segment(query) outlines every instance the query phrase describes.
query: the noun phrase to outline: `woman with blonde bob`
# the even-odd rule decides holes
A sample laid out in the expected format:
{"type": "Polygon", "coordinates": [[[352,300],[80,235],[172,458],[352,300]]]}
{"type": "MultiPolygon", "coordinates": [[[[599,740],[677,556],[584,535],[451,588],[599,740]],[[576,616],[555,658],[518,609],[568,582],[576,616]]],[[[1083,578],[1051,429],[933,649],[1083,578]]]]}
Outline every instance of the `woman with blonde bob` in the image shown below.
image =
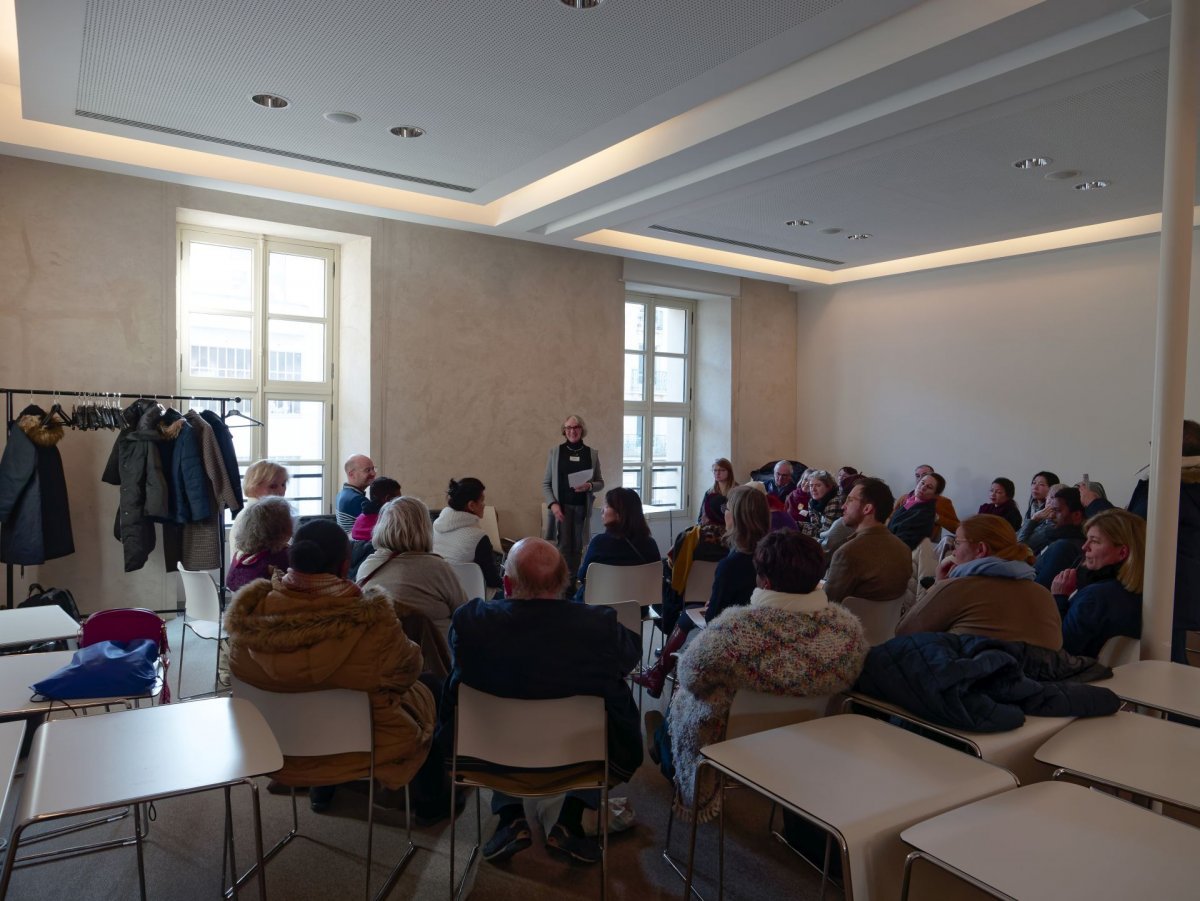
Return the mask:
{"type": "Polygon", "coordinates": [[[1142,597],[1146,532],[1145,520],[1125,510],[1108,509],[1090,518],[1084,525],[1086,539],[1083,549],[1083,564],[1076,569],[1065,570],[1057,576],[1052,584],[1053,595],[1062,615],[1063,648],[1073,654],[1096,657],[1107,640],[1119,635],[1140,639],[1142,620],[1142,597]]]}
{"type": "Polygon", "coordinates": [[[238,553],[254,553],[243,548],[241,536],[245,525],[244,512],[261,499],[268,497],[285,497],[289,475],[285,466],[262,458],[248,467],[242,482],[243,493],[246,500],[245,505],[234,520],[229,535],[231,558],[238,553]]]}
{"type": "MultiPolygon", "coordinates": [[[[759,541],[770,531],[770,513],[765,492],[750,483],[732,488],[725,514],[726,532],[724,540],[730,551],[717,565],[710,599],[703,609],[705,623],[710,622],[730,607],[747,605],[756,586],[756,572],[754,566],[754,553],[759,541]]],[[[634,677],[634,681],[645,688],[652,697],[660,697],[667,676],[674,670],[678,652],[686,641],[688,633],[697,626],[689,616],[680,616],[678,623],[665,643],[659,660],[654,667],[634,677]]]]}
{"type": "Polygon", "coordinates": [[[962,519],[956,532],[953,557],[944,560],[938,569],[936,582],[923,597],[901,620],[896,629],[897,636],[925,632],[949,632],[1025,642],[1054,650],[1062,647],[1062,624],[1054,599],[1046,589],[1035,582],[1034,556],[1027,546],[1017,541],[1014,528],[1000,516],[981,514],[962,519]]]}
{"type": "Polygon", "coordinates": [[[432,552],[432,523],[428,508],[419,498],[402,496],[384,504],[372,534],[373,553],[360,566],[358,584],[360,588],[369,584],[384,590],[391,598],[425,614],[444,636],[448,635],[452,613],[468,600],[453,570],[445,560],[432,552]]]}

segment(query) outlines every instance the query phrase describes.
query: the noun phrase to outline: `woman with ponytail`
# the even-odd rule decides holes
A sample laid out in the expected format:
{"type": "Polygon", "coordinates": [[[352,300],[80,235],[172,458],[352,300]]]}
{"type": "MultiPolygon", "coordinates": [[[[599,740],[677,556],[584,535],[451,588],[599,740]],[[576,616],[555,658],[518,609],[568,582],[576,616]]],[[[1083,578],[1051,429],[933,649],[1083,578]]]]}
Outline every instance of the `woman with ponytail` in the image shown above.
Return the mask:
{"type": "Polygon", "coordinates": [[[1000,516],[980,514],[963,519],[956,532],[953,557],[944,560],[938,570],[936,583],[897,625],[896,635],[905,635],[923,632],[949,632],[1025,642],[1054,650],[1062,648],[1062,624],[1054,598],[1047,589],[1035,582],[1034,556],[1027,546],[1018,542],[1014,528],[1000,516]]]}

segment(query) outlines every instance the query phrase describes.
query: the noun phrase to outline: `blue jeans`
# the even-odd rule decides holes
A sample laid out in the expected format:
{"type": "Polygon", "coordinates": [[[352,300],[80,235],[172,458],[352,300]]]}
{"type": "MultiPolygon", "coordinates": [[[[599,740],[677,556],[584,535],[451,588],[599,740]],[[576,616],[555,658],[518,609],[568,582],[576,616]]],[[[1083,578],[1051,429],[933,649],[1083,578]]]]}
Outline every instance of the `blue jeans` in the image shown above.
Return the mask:
{"type": "MultiPolygon", "coordinates": [[[[601,793],[599,789],[585,789],[581,790],[574,790],[566,792],[566,797],[576,798],[588,809],[595,810],[599,808],[601,793]]],[[[493,791],[491,803],[491,810],[493,814],[498,814],[502,808],[512,805],[518,805],[522,803],[522,798],[508,795],[498,791],[493,791]]]]}

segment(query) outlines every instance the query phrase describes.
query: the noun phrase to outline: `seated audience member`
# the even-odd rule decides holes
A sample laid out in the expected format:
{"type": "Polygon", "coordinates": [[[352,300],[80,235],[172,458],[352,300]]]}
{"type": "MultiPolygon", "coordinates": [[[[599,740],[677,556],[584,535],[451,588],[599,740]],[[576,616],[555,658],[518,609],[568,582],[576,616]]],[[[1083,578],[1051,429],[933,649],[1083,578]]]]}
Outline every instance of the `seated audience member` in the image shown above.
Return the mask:
{"type": "Polygon", "coordinates": [[[724,514],[729,491],[738,484],[734,476],[731,462],[725,458],[718,458],[713,462],[711,470],[714,478],[714,485],[707,490],[702,501],[701,508],[698,519],[698,523],[702,523],[706,520],[714,522],[723,522],[724,514]]]}
{"type": "Polygon", "coordinates": [[[826,577],[825,592],[830,600],[839,602],[848,597],[857,597],[875,601],[890,601],[905,594],[913,571],[911,551],[904,542],[891,533],[881,520],[886,518],[894,503],[891,490],[882,480],[871,478],[858,478],[844,502],[842,521],[854,529],[853,536],[832,555],[826,577]]]}
{"type": "Polygon", "coordinates": [[[594,563],[622,566],[631,566],[660,562],[659,550],[645,519],[640,496],[632,489],[622,487],[608,490],[600,517],[605,531],[591,538],[577,576],[579,586],[574,600],[584,601],[587,568],[594,563]]]}
{"type": "MultiPolygon", "coordinates": [[[[757,584],[748,606],[730,609],[701,633],[679,658],[679,689],[673,696],[666,719],[657,711],[647,712],[645,724],[650,756],[675,783],[675,811],[690,818],[700,749],[723,738],[733,696],[740,690],[795,697],[827,696],[844,690],[858,678],[868,647],[859,619],[838,605],[829,604],[818,585],[825,560],[817,542],[793,530],[768,534],[758,543],[753,556],[757,584]]],[[[699,784],[699,816],[706,822],[720,810],[721,796],[715,774],[710,774],[699,784]]]]}
{"type": "Polygon", "coordinates": [[[480,525],[486,505],[485,487],[479,479],[468,477],[460,480],[450,480],[447,492],[447,506],[442,509],[433,524],[432,551],[451,563],[476,563],[480,568],[490,595],[501,587],[501,575],[496,556],[496,549],[480,525]]]}
{"type": "Polygon", "coordinates": [[[1050,516],[1046,506],[1052,486],[1059,484],[1058,476],[1054,473],[1047,471],[1039,471],[1031,480],[1029,497],[1022,523],[1018,531],[1018,540],[1028,544],[1030,537],[1039,524],[1046,521],[1050,516]]]}
{"type": "Polygon", "coordinates": [[[283,497],[264,497],[252,505],[247,505],[237,518],[244,521],[240,534],[240,549],[234,553],[226,581],[227,588],[234,591],[257,579],[269,579],[275,569],[285,573],[289,565],[288,546],[293,532],[292,509],[283,497]]]}
{"type": "Polygon", "coordinates": [[[365,455],[357,454],[349,457],[344,464],[346,480],[335,500],[335,511],[338,524],[348,535],[352,529],[357,516],[363,512],[363,505],[366,500],[366,489],[376,477],[375,467],[371,459],[365,455]]]}
{"type": "Polygon", "coordinates": [[[795,488],[793,464],[784,458],[776,463],[773,470],[773,478],[764,483],[768,493],[774,494],[781,499],[786,499],[795,488]]]}
{"type": "Polygon", "coordinates": [[[811,499],[810,487],[812,474],[817,470],[810,468],[805,468],[802,473],[795,488],[785,499],[785,509],[795,522],[800,523],[807,521],[808,513],[808,505],[811,499]]]}
{"type": "Polygon", "coordinates": [[[1022,517],[1019,509],[1014,499],[1015,487],[1012,481],[1005,477],[999,477],[992,481],[989,496],[989,502],[984,504],[979,507],[978,513],[999,516],[1007,521],[1014,528],[1014,533],[1021,528],[1022,517]]]}
{"type": "MultiPolygon", "coordinates": [[[[1200,422],[1185,420],[1183,426],[1181,473],[1176,559],[1171,661],[1184,664],[1188,662],[1186,645],[1187,631],[1200,630],[1200,422]]],[[[1149,466],[1140,476],[1128,506],[1129,511],[1146,520],[1148,511],[1149,491],[1149,466]]]]}
{"type": "Polygon", "coordinates": [[[1084,519],[1084,508],[1077,489],[1063,485],[1047,503],[1050,514],[1051,529],[1044,535],[1046,546],[1037,556],[1035,581],[1049,589],[1057,575],[1064,570],[1074,568],[1079,562],[1085,538],[1082,526],[1084,519]]]}
{"type": "Polygon", "coordinates": [[[854,534],[854,528],[845,522],[844,511],[844,498],[843,500],[843,515],[834,522],[821,541],[823,548],[828,556],[832,555],[838,549],[846,543],[854,534]]]}
{"type": "Polygon", "coordinates": [[[943,561],[938,570],[938,580],[901,620],[896,629],[896,636],[925,632],[948,632],[983,636],[1012,641],[1022,641],[1057,651],[1062,645],[1061,621],[1054,599],[1046,589],[1034,582],[1033,556],[1027,546],[1018,543],[1012,526],[1000,517],[982,514],[963,519],[956,534],[954,556],[943,561]]]}
{"type": "MultiPolygon", "coordinates": [[[[935,472],[925,463],[916,468],[918,486],[924,476],[932,476],[936,481],[936,492],[934,512],[934,521],[928,536],[934,541],[938,540],[942,529],[952,532],[958,528],[959,520],[952,501],[944,495],[946,484],[945,478],[935,472]]],[[[897,501],[895,510],[899,510],[915,493],[917,489],[915,488],[897,501]]]]}
{"type": "Polygon", "coordinates": [[[914,490],[905,497],[897,501],[887,525],[889,531],[903,542],[910,550],[914,549],[936,529],[936,502],[940,489],[945,483],[943,478],[937,473],[928,473],[919,479],[914,490]]]}
{"type": "Polygon", "coordinates": [[[658,625],[665,635],[671,634],[683,610],[683,598],[694,561],[718,562],[726,556],[724,514],[719,522],[709,520],[707,514],[702,512],[702,519],[700,524],[681,531],[664,561],[664,583],[662,613],[658,625]]]}
{"type": "Polygon", "coordinates": [[[375,550],[370,539],[382,508],[386,503],[402,494],[400,483],[394,479],[387,477],[377,477],[367,488],[368,499],[363,503],[363,512],[356,519],[350,534],[351,540],[351,562],[349,578],[355,581],[358,577],[358,571],[362,563],[375,550]]]}
{"type": "MultiPolygon", "coordinates": [[[[585,695],[603,697],[607,713],[610,781],[615,784],[628,781],[643,761],[637,710],[625,678],[641,657],[639,636],[620,625],[611,606],[575,604],[562,598],[568,579],[567,565],[554,546],[539,538],[526,538],[514,545],[507,558],[503,579],[506,598],[488,602],[473,599],[455,613],[449,639],[455,666],[446,685],[440,717],[439,743],[448,755],[452,747],[455,705],[459,683],[506,698],[543,699],[585,695]]],[[[582,833],[583,808],[597,809],[600,799],[599,790],[569,791],[558,819],[546,836],[547,849],[578,862],[599,862],[601,850],[596,840],[582,833]]],[[[490,809],[500,818],[495,832],[483,849],[483,859],[498,863],[531,846],[532,833],[520,798],[493,791],[490,809]]]]}
{"type": "MultiPolygon", "coordinates": [[[[741,485],[731,491],[727,510],[725,541],[730,551],[717,565],[710,599],[703,609],[704,620],[709,623],[728,608],[747,605],[756,585],[753,558],[754,548],[769,531],[769,514],[765,494],[749,485],[741,485]]],[[[633,677],[636,683],[643,686],[652,697],[660,698],[666,677],[674,670],[677,653],[696,626],[690,616],[680,616],[675,627],[666,640],[660,658],[653,667],[633,677]]]]}
{"type": "Polygon", "coordinates": [[[811,536],[820,540],[826,535],[833,524],[841,515],[842,501],[838,494],[837,482],[827,470],[818,470],[812,473],[810,484],[811,498],[808,507],[808,520],[804,530],[811,536]]]}
{"type": "Polygon", "coordinates": [[[838,469],[836,476],[839,496],[844,499],[848,494],[854,483],[862,475],[856,468],[849,466],[843,466],[838,469]]]}
{"type": "Polygon", "coordinates": [[[1106,492],[1102,484],[1094,481],[1085,480],[1077,483],[1075,487],[1079,490],[1085,509],[1085,515],[1088,519],[1105,510],[1113,509],[1114,505],[1107,499],[1106,492]]]}
{"type": "Polygon", "coordinates": [[[235,518],[229,532],[229,544],[231,559],[242,549],[241,536],[245,524],[241,522],[247,510],[265,497],[285,497],[289,476],[286,467],[266,459],[253,462],[247,469],[242,485],[245,502],[242,509],[235,518]]]}
{"type": "Polygon", "coordinates": [[[1088,519],[1085,525],[1086,538],[1083,550],[1083,565],[1076,569],[1064,570],[1054,581],[1052,590],[1063,619],[1062,632],[1063,648],[1073,654],[1096,657],[1107,640],[1118,635],[1141,638],[1142,597],[1146,524],[1140,517],[1121,509],[1109,509],[1088,519]]]}
{"type": "Polygon", "coordinates": [[[1073,486],[1057,483],[1050,488],[1047,497],[1047,506],[1038,514],[1038,518],[1023,524],[1022,529],[1018,536],[1018,541],[1027,544],[1033,553],[1038,554],[1046,547],[1056,527],[1050,516],[1049,500],[1056,496],[1060,491],[1073,486]],[[1026,537],[1022,538],[1023,533],[1026,537]]]}
{"type": "Polygon", "coordinates": [[[799,526],[786,511],[785,503],[775,495],[766,494],[769,513],[770,531],[782,529],[793,530],[798,530],[799,526]]]}
{"type": "MultiPolygon", "coordinates": [[[[236,594],[225,620],[230,637],[230,668],[239,679],[265,690],[281,692],[312,691],[336,688],[368,691],[372,707],[377,780],[387,789],[398,789],[412,781],[428,755],[436,718],[435,698],[418,679],[421,668],[421,651],[405,637],[388,597],[376,590],[363,591],[344,578],[349,564],[349,539],[336,523],[319,519],[297,529],[290,551],[290,570],[250,583],[236,594]]],[[[309,803],[318,813],[328,808],[335,785],[369,775],[368,757],[360,752],[313,757],[286,757],[277,778],[286,785],[312,786],[309,803]]]]}
{"type": "Polygon", "coordinates": [[[401,601],[425,614],[445,636],[448,632],[452,613],[468,600],[460,582],[447,562],[432,552],[432,528],[428,509],[420,499],[404,495],[384,505],[372,536],[375,551],[360,566],[359,586],[374,585],[386,592],[393,600],[401,601]]]}

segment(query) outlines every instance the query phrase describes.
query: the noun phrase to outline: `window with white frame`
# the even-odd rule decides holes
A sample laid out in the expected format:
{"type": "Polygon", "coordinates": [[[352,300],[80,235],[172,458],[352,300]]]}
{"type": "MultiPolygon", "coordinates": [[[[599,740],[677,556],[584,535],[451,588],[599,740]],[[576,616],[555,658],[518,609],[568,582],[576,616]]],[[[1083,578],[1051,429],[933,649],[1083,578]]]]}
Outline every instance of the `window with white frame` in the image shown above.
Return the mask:
{"type": "Polygon", "coordinates": [[[690,509],[688,478],[693,410],[692,385],[694,306],[691,301],[627,293],[625,307],[623,471],[623,486],[638,491],[647,512],[690,509]]]}
{"type": "MultiPolygon", "coordinates": [[[[228,406],[263,424],[257,427],[246,418],[232,417],[228,419],[241,469],[264,457],[286,465],[290,475],[287,495],[299,515],[328,512],[336,483],[331,472],[336,307],[335,272],[338,248],[264,236],[187,227],[179,229],[179,338],[180,394],[241,396],[242,401],[228,406]]],[[[210,402],[193,404],[198,409],[220,407],[210,402]]]]}

